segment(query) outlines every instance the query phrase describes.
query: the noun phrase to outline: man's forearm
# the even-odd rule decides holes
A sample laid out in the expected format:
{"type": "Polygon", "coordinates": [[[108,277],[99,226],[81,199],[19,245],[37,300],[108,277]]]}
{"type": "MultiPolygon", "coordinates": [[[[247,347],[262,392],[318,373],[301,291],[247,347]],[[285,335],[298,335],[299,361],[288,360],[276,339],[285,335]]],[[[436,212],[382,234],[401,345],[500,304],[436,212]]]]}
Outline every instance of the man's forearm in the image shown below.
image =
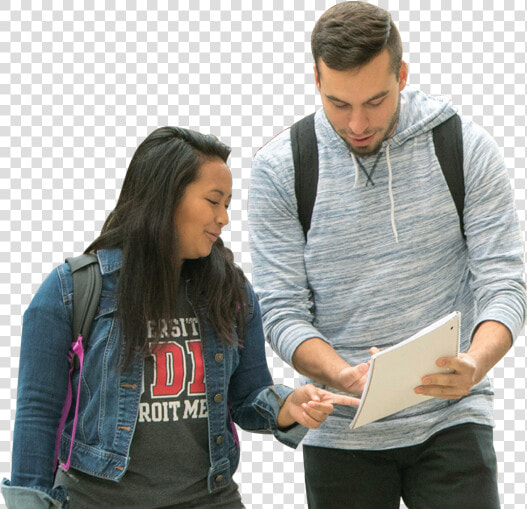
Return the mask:
{"type": "Polygon", "coordinates": [[[347,362],[338,355],[331,345],[319,338],[314,337],[303,342],[296,350],[292,358],[294,368],[300,373],[319,383],[337,388],[343,390],[341,387],[337,387],[338,381],[338,376],[341,370],[350,366],[347,362]]]}
{"type": "Polygon", "coordinates": [[[508,328],[499,322],[493,321],[486,321],[481,323],[474,334],[472,343],[467,353],[476,360],[476,364],[475,383],[479,383],[484,377],[505,355],[512,345],[512,337],[508,328]]]}
{"type": "Polygon", "coordinates": [[[335,389],[356,394],[361,394],[364,383],[364,376],[368,369],[367,364],[363,364],[353,367],[342,358],[338,354],[331,345],[319,338],[314,337],[307,340],[300,344],[293,355],[293,367],[300,373],[306,376],[312,380],[335,389]]]}

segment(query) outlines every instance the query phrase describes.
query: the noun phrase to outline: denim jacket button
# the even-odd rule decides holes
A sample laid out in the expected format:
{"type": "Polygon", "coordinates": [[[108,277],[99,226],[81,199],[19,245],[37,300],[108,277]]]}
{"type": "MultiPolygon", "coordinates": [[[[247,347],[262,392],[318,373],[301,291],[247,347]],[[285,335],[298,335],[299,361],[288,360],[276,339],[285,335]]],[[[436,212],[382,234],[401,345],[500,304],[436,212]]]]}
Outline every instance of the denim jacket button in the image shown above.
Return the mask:
{"type": "Polygon", "coordinates": [[[215,395],[213,399],[214,401],[214,402],[218,403],[222,401],[223,399],[223,398],[222,394],[219,394],[219,393],[215,395]]]}
{"type": "Polygon", "coordinates": [[[221,475],[216,476],[215,480],[218,484],[222,482],[224,478],[224,476],[220,474],[221,475]]]}
{"type": "Polygon", "coordinates": [[[216,443],[219,445],[221,445],[223,443],[224,439],[223,435],[219,435],[216,439],[216,443]]]}
{"type": "Polygon", "coordinates": [[[218,362],[218,363],[223,361],[223,357],[224,357],[222,353],[218,353],[214,355],[216,356],[214,357],[216,362],[218,362]]]}

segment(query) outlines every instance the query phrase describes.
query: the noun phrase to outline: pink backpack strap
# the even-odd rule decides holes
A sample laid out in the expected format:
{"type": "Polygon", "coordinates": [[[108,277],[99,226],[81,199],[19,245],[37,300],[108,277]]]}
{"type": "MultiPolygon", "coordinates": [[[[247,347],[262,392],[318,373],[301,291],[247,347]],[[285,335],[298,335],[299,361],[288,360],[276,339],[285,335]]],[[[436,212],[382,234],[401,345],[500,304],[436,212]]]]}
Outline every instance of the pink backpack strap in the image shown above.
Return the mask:
{"type": "Polygon", "coordinates": [[[70,469],[72,451],[75,437],[78,420],[78,413],[81,390],[84,356],[83,339],[80,334],[74,343],[73,343],[68,356],[70,367],[68,375],[68,389],[57,432],[54,465],[58,466],[58,460],[60,449],[62,435],[67,418],[70,411],[72,400],[72,375],[75,368],[75,358],[77,358],[80,365],[74,416],[69,453],[65,463],[61,463],[61,467],[66,471],[70,469]]]}
{"type": "Polygon", "coordinates": [[[240,445],[238,433],[234,422],[232,416],[230,406],[229,404],[228,409],[229,420],[230,422],[231,428],[235,442],[236,445],[239,450],[240,446],[240,445]]]}
{"type": "Polygon", "coordinates": [[[99,268],[97,256],[93,253],[85,253],[79,256],[65,259],[71,270],[73,281],[73,305],[72,344],[68,356],[69,367],[67,393],[57,431],[54,465],[57,469],[62,435],[70,411],[73,398],[72,383],[72,376],[75,369],[79,369],[79,374],[70,448],[67,460],[60,465],[66,470],[70,468],[72,451],[77,427],[84,358],[85,345],[83,345],[83,338],[88,339],[91,325],[98,307],[102,288],[102,276],[99,268]]]}

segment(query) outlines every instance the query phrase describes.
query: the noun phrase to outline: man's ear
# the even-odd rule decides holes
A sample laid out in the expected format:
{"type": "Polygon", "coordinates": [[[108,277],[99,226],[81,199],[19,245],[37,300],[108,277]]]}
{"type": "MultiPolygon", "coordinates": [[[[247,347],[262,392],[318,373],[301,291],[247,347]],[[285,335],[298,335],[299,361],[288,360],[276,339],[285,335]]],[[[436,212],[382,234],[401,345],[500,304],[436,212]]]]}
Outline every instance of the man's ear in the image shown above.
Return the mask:
{"type": "Polygon", "coordinates": [[[313,66],[315,79],[315,83],[320,93],[320,77],[317,66],[315,63],[313,66]]]}
{"type": "Polygon", "coordinates": [[[405,87],[407,82],[408,76],[408,66],[406,62],[402,61],[399,73],[399,88],[401,92],[405,87]]]}

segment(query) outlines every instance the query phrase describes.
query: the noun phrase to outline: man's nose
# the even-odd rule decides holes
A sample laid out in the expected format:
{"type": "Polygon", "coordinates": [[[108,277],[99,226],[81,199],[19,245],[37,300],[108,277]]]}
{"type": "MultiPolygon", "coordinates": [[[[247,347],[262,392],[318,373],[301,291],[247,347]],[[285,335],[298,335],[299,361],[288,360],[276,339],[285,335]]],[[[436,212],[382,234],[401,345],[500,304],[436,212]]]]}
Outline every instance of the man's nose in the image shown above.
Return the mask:
{"type": "Polygon", "coordinates": [[[355,136],[359,137],[363,134],[367,132],[369,125],[369,121],[366,113],[363,110],[359,109],[352,112],[349,117],[348,124],[349,129],[355,136]]]}

